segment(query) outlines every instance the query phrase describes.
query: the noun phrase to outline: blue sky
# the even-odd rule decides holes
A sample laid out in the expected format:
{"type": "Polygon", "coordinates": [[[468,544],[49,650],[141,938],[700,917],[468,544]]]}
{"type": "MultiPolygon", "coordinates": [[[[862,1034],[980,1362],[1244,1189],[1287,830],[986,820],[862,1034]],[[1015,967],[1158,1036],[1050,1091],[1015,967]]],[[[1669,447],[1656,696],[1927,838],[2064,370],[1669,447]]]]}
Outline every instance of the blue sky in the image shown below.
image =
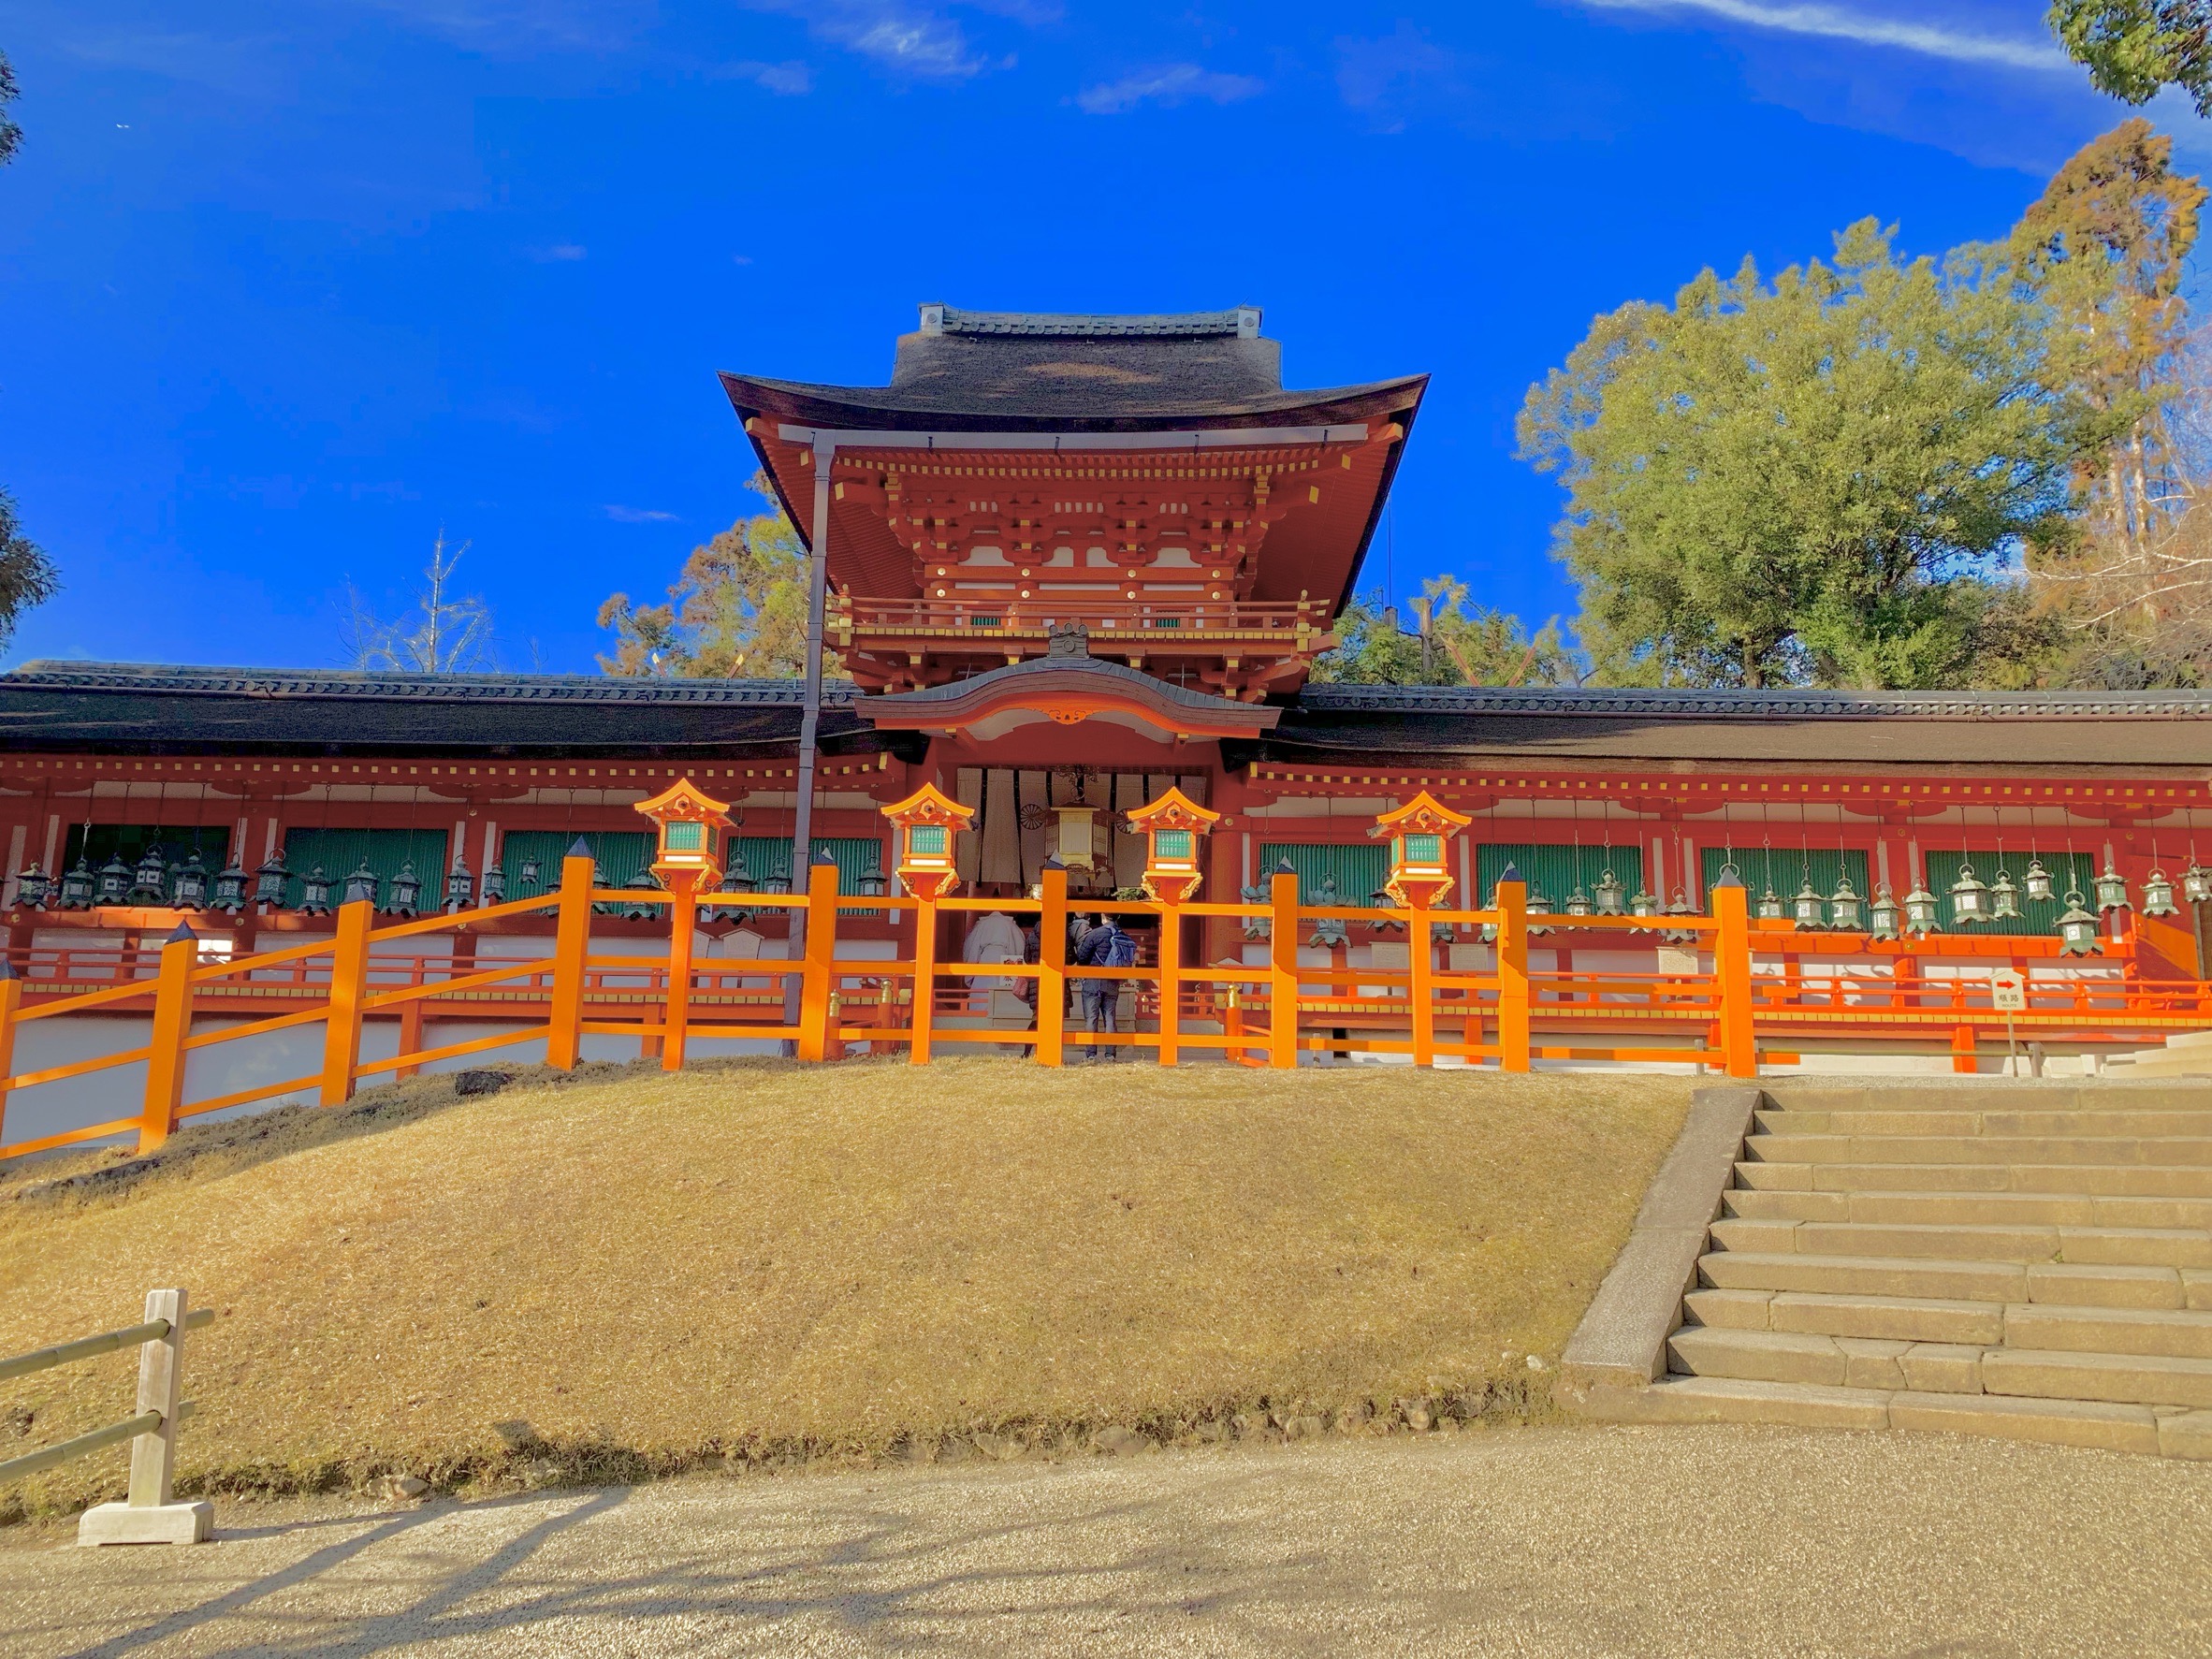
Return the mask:
{"type": "MultiPolygon", "coordinates": [[[[657,598],[690,547],[749,508],[749,457],[713,371],[879,384],[919,300],[1006,310],[1158,311],[1261,303],[1293,385],[1322,386],[1425,370],[1435,375],[1371,578],[1448,571],[1536,623],[1574,602],[1548,551],[1558,490],[1513,457],[1512,419],[1528,385],[1573,347],[1595,313],[1753,254],[1769,267],[1828,251],[1830,231],[1867,212],[1896,222],[1914,251],[2001,233],[2068,153],[2124,116],[2048,43],[2038,0],[1491,0],[1448,5],[1058,0],[0,0],[0,39],[23,86],[24,151],[0,176],[0,476],[67,587],[22,628],[6,660],[60,656],[309,665],[339,663],[345,584],[395,610],[439,531],[472,545],[462,575],[493,605],[508,666],[589,670],[597,604],[613,589],[657,598]]],[[[2204,124],[2165,100],[2153,109],[2192,161],[2212,162],[2204,124]]]]}

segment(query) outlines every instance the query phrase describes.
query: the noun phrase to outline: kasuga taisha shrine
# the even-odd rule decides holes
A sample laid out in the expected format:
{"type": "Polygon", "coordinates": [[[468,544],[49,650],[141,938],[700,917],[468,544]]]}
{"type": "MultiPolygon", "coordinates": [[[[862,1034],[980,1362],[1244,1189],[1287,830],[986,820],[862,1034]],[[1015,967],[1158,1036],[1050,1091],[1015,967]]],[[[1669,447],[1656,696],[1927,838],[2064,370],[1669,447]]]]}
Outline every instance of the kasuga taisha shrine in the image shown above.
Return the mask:
{"type": "Polygon", "coordinates": [[[43,662],[0,677],[9,967],[0,985],[0,1157],[116,1134],[154,1144],[189,1116],[284,1098],[330,1101],[426,1066],[779,1052],[823,1061],[987,1044],[1054,1066],[1091,1049],[1157,1064],[1666,1065],[1742,1076],[1792,1069],[2076,1073],[2212,1023],[2207,970],[2212,696],[1399,688],[1314,680],[1372,546],[1427,385],[1420,374],[1326,390],[1288,390],[1256,309],[1163,317],[977,313],[927,305],[882,388],[722,377],[742,429],[813,553],[829,677],[808,681],[357,674],[43,662]],[[1136,941],[1134,963],[1084,966],[1069,941],[1102,908],[1136,941]],[[1084,984],[1114,987],[1086,1023],[1084,984]]]}

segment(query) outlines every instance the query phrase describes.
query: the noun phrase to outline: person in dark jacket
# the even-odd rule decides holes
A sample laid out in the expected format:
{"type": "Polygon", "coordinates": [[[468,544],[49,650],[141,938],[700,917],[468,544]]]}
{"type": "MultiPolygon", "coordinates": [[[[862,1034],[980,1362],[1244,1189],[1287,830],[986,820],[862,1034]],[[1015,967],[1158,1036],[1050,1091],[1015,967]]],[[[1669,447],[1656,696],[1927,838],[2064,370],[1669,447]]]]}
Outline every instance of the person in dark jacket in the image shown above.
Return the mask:
{"type": "MultiPolygon", "coordinates": [[[[1085,1029],[1093,1038],[1085,1057],[1092,1062],[1117,1059],[1115,1044],[1099,1044],[1098,1036],[1115,1033],[1121,981],[1107,979],[1086,979],[1079,982],[1085,1029]]],[[[1128,965],[1134,961],[1133,941],[1108,915],[1100,913],[1077,940],[1072,957],[1076,967],[1100,968],[1128,965]]]]}

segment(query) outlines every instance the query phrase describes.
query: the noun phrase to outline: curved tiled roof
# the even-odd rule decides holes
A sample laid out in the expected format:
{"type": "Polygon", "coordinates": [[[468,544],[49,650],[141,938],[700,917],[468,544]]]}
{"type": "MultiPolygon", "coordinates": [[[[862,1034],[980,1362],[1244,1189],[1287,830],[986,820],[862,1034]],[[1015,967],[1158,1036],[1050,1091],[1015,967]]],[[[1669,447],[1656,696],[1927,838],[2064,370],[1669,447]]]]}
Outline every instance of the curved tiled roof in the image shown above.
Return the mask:
{"type": "MultiPolygon", "coordinates": [[[[775,707],[799,707],[804,686],[796,679],[648,678],[614,676],[397,673],[39,661],[0,676],[0,689],[36,686],[54,689],[282,698],[338,698],[427,702],[733,705],[775,707]]],[[[848,704],[859,693],[851,681],[830,680],[823,684],[824,704],[848,704]]]]}
{"type": "Polygon", "coordinates": [[[2111,718],[2212,719],[2212,691],[1855,691],[1804,690],[1757,691],[1622,688],[1588,689],[1386,686],[1325,683],[1308,685],[1294,701],[1299,710],[1477,715],[1513,714],[1687,719],[1932,719],[2111,718]]]}

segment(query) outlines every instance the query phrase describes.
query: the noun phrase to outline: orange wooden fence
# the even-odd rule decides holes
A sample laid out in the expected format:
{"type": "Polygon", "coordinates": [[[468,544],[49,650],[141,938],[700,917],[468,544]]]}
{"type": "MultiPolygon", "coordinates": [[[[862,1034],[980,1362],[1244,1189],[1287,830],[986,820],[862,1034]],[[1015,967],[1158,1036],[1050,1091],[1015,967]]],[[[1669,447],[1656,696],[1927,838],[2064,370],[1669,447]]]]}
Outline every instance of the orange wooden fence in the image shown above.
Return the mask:
{"type": "MultiPolygon", "coordinates": [[[[2032,978],[2027,1011],[2008,1015],[1991,1006],[1989,981],[1849,972],[1760,971],[1759,961],[1819,947],[1823,938],[1750,922],[1743,888],[1715,887],[1713,916],[1533,918],[1537,926],[1628,935],[1663,929],[1696,949],[1697,970],[1532,972],[1524,887],[1504,882],[1489,910],[1301,906],[1294,875],[1275,875],[1265,905],[1080,900],[1080,910],[1157,919],[1157,959],[1130,968],[1085,968],[1070,964],[1066,872],[1051,869],[1029,899],[840,895],[836,867],[813,866],[805,894],[742,895],[744,909],[805,912],[805,953],[798,960],[691,958],[697,910],[732,895],[595,889],[589,857],[568,857],[558,891],[501,905],[379,926],[368,902],[340,907],[332,939],[226,960],[202,960],[200,942],[182,925],[146,964],[118,953],[98,975],[81,950],[0,978],[0,1159],[132,1133],[146,1152],[192,1117],[299,1092],[339,1105],[367,1078],[543,1041],[550,1066],[573,1069],[588,1036],[632,1038],[677,1070],[693,1040],[779,1041],[807,1062],[902,1049],[919,1064],[946,1043],[1018,1044],[1047,1067],[1084,1044],[1151,1055],[1164,1066],[1199,1055],[1282,1069],[1313,1053],[1404,1055],[1422,1067],[1448,1060],[1525,1071],[1535,1058],[1688,1062],[1749,1078],[1794,1041],[1943,1043],[1970,1070],[1974,1044],[1992,1036],[2151,1042],[2173,1031],[2212,1027],[2212,987],[2194,982],[2032,978]],[[5,1140],[7,1104],[24,1090],[145,1063],[144,1088],[130,1113],[12,1144],[5,1140]],[[187,1064],[194,1053],[295,1027],[320,1025],[323,1043],[314,1070],[218,1096],[187,1099],[187,1064]],[[13,1065],[17,1032],[33,1022],[94,1011],[139,1011],[152,1005],[145,1045],[22,1073],[13,1065]],[[1041,961],[982,964],[938,960],[940,914],[966,911],[1035,916],[1041,961]],[[1410,946],[1404,968],[1301,964],[1298,942],[1313,923],[1402,926],[1410,946]],[[1185,917],[1266,924],[1265,961],[1216,965],[1182,959],[1185,917]],[[667,955],[611,953],[622,941],[590,938],[593,905],[661,906],[670,930],[667,955]],[[1095,1034],[1069,1027],[1070,994],[1091,980],[1133,986],[1137,1028],[1095,1034]],[[556,924],[550,956],[477,957],[481,924],[548,911],[556,924]],[[838,915],[874,912],[897,922],[906,960],[837,958],[838,915]],[[1427,943],[1435,925],[1494,931],[1492,961],[1480,972],[1441,968],[1427,943]],[[1018,1027],[977,1019],[976,979],[1029,982],[1018,1027]],[[489,1036],[425,1046],[425,1014],[505,1023],[489,1036]],[[365,1062],[361,1033],[369,1018],[398,1020],[399,1053],[365,1062]],[[444,934],[470,950],[395,954],[375,947],[444,934]],[[236,1025],[195,1022],[273,1007],[236,1025]],[[80,976],[113,979],[86,991],[80,976]]],[[[1834,938],[1840,954],[1864,942],[1834,938]]]]}

